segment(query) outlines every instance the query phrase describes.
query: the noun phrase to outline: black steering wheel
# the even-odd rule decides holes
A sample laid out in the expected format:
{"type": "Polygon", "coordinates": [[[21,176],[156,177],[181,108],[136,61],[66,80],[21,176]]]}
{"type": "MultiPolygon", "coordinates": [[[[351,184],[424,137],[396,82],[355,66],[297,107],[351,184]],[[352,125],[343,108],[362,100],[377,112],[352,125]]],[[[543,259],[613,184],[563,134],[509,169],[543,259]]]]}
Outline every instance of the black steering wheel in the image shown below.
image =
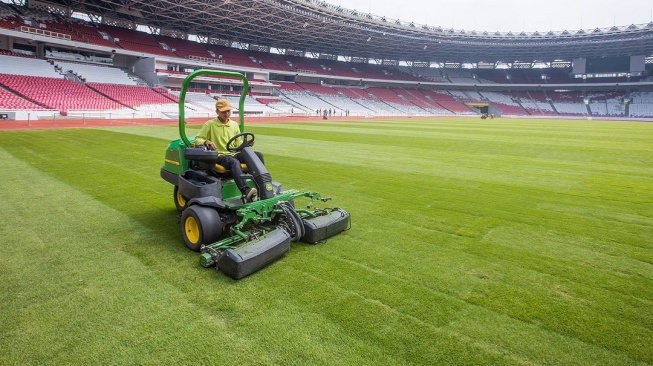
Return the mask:
{"type": "Polygon", "coordinates": [[[252,145],[255,139],[255,135],[249,132],[244,132],[234,136],[227,142],[226,147],[228,151],[236,153],[241,151],[244,147],[252,145]],[[243,139],[242,143],[238,146],[232,146],[232,143],[239,138],[243,139]]]}

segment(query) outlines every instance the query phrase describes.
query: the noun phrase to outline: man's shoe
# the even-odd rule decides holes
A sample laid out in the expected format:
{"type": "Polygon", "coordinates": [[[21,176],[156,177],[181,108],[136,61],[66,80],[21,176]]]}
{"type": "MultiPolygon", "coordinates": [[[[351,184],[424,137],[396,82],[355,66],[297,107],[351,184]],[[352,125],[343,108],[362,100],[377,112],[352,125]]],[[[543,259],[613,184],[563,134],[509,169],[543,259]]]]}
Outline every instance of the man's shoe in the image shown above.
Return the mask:
{"type": "Polygon", "coordinates": [[[252,202],[254,198],[257,194],[257,189],[255,188],[251,188],[247,193],[245,197],[245,203],[252,202]]]}

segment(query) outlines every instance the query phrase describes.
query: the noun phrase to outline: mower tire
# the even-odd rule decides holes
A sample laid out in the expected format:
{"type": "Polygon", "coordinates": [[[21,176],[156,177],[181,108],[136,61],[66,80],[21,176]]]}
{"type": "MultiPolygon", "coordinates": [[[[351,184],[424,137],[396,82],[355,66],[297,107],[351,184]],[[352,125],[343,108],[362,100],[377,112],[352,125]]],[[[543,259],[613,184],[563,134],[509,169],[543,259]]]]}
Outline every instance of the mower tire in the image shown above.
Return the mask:
{"type": "Polygon", "coordinates": [[[207,244],[213,243],[219,240],[223,230],[223,224],[218,212],[212,208],[196,205],[192,205],[184,209],[181,216],[181,224],[182,234],[186,247],[191,250],[196,252],[200,252],[201,246],[207,244]]]}
{"type": "Polygon", "coordinates": [[[175,185],[174,187],[173,194],[173,198],[175,205],[176,208],[178,212],[182,212],[186,207],[188,203],[188,199],[182,195],[179,191],[179,187],[175,185]]]}

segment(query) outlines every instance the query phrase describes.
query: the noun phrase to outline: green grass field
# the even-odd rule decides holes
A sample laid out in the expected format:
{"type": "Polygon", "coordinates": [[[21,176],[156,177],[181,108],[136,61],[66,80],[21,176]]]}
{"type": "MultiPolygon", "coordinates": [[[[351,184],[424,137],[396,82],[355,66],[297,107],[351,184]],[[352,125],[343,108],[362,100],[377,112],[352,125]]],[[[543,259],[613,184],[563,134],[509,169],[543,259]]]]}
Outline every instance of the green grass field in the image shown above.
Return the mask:
{"type": "Polygon", "coordinates": [[[256,149],[265,153],[268,169],[286,188],[309,189],[334,198],[333,204],[351,212],[352,229],[315,247],[296,242],[281,260],[238,282],[218,272],[200,267],[198,255],[184,248],[170,186],[158,176],[167,142],[178,137],[176,127],[130,127],[0,132],[0,158],[3,163],[0,203],[0,365],[134,365],[440,365],[542,365],[653,365],[653,124],[628,122],[449,119],[365,121],[251,125],[246,129],[257,135],[256,149]]]}

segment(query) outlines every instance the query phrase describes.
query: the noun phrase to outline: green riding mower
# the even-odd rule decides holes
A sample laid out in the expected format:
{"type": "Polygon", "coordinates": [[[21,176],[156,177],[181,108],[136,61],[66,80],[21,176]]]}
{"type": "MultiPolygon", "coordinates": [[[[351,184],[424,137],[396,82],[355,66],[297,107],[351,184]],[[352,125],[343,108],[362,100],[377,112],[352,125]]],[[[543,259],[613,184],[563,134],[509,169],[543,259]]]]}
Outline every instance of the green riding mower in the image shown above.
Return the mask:
{"type": "Polygon", "coordinates": [[[183,83],[179,99],[179,138],[170,142],[166,150],[164,164],[161,170],[161,177],[174,186],[173,197],[176,208],[181,214],[181,229],[183,240],[187,248],[200,253],[200,264],[204,267],[214,267],[236,280],[255,272],[283,256],[290,248],[290,242],[300,241],[312,244],[321,242],[350,228],[350,213],[339,207],[319,207],[331,200],[315,192],[286,189],[279,183],[274,181],[265,166],[250,146],[255,135],[244,131],[244,103],[249,87],[248,80],[241,73],[211,70],[198,70],[188,75],[183,83]],[[230,152],[239,152],[244,160],[243,168],[245,181],[250,188],[257,188],[259,198],[251,203],[245,201],[228,171],[216,164],[218,152],[194,146],[186,135],[184,112],[185,99],[191,80],[202,75],[240,78],[243,83],[238,109],[241,133],[230,140],[227,146],[230,152]],[[304,208],[298,207],[300,202],[305,203],[304,208]]]}

